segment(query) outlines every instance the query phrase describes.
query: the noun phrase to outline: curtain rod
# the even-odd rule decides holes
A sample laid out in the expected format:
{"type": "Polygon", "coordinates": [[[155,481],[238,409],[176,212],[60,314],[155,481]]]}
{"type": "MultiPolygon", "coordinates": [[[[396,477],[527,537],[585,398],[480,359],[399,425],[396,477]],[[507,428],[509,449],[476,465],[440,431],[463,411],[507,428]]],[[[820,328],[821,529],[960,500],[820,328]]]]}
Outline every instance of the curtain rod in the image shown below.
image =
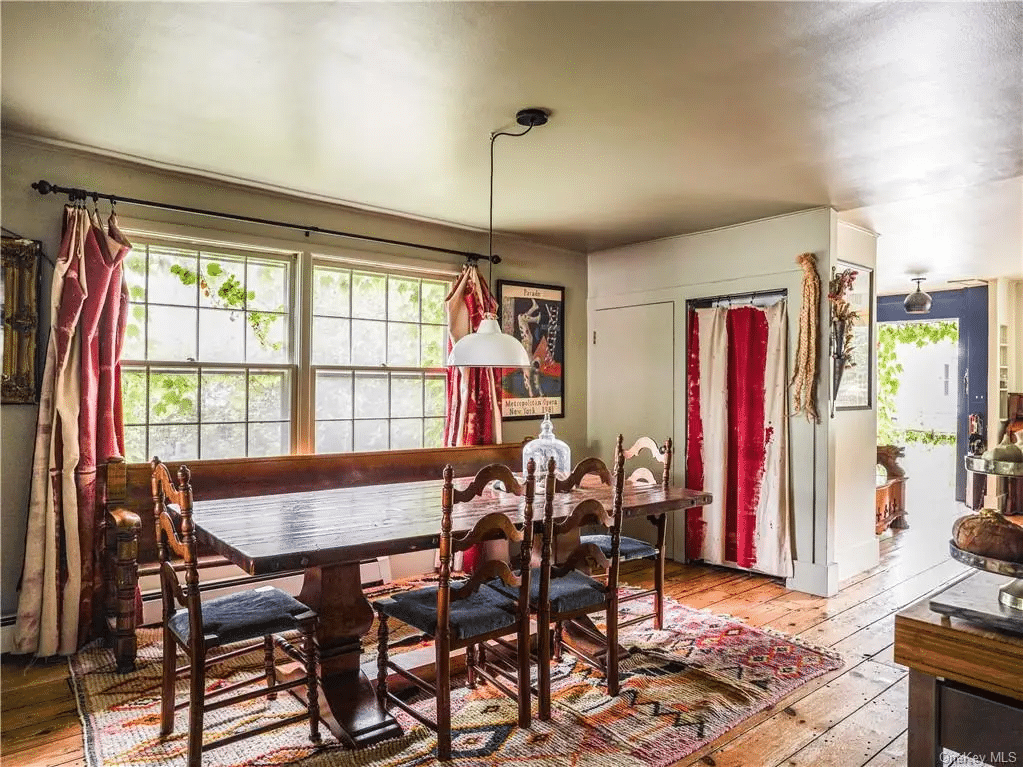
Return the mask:
{"type": "Polygon", "coordinates": [[[113,205],[120,203],[186,213],[214,218],[264,225],[279,228],[301,231],[308,237],[313,233],[392,245],[397,245],[463,257],[470,263],[475,263],[481,260],[496,264],[501,262],[499,255],[488,256],[472,252],[421,244],[400,240],[364,235],[312,226],[191,207],[121,196],[78,188],[58,186],[45,180],[40,180],[30,185],[42,195],[53,194],[67,194],[70,202],[83,201],[91,199],[96,203],[100,199],[108,200],[113,205]]]}
{"type": "Polygon", "coordinates": [[[777,288],[757,291],[750,291],[706,297],[698,297],[687,300],[687,304],[713,303],[718,301],[750,299],[751,303],[757,298],[787,298],[787,288],[777,288]]]}

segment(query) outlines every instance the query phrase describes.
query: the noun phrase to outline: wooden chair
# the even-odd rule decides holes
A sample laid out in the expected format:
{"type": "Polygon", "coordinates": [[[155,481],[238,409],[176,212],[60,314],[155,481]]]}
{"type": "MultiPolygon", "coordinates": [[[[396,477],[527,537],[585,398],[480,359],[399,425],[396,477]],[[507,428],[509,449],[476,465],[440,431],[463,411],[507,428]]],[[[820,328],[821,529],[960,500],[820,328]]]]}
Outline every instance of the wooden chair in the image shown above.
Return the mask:
{"type": "Polygon", "coordinates": [[[173,731],[175,710],[189,706],[188,767],[201,767],[201,752],[309,718],[311,741],[320,743],[317,679],[316,614],[290,595],[271,586],[226,595],[203,602],[200,597],[189,468],[183,465],[178,468],[176,486],[166,467],[157,457],[152,460],[152,493],[156,522],[163,605],[163,667],[160,734],[163,738],[173,731]],[[305,686],[309,700],[304,712],[203,744],[203,713],[263,696],[274,699],[279,692],[305,686]],[[205,673],[207,666],[260,649],[264,651],[264,673],[208,693],[205,687],[205,673]],[[305,665],[305,676],[288,682],[278,683],[274,655],[274,644],[305,665]],[[187,673],[190,678],[190,700],[175,705],[175,679],[187,673]],[[259,638],[263,641],[209,657],[209,651],[219,646],[259,638]],[[279,633],[298,630],[303,638],[304,654],[291,645],[279,633]],[[183,588],[171,559],[172,553],[183,559],[185,583],[183,588]],[[220,697],[265,680],[266,687],[225,697],[220,697]],[[190,664],[177,669],[177,646],[184,650],[190,664]]]}
{"type": "Polygon", "coordinates": [[[480,675],[518,703],[518,726],[529,727],[531,720],[529,594],[535,476],[535,463],[530,459],[525,482],[519,484],[508,467],[495,463],[480,470],[465,490],[454,488],[452,466],[445,467],[439,547],[440,564],[438,585],[399,594],[373,602],[379,617],[377,694],[383,705],[394,704],[438,733],[437,759],[447,761],[451,754],[450,653],[465,647],[468,685],[474,687],[480,675]],[[434,638],[436,686],[412,674],[388,658],[389,617],[399,620],[434,638]],[[516,521],[497,511],[486,514],[466,534],[452,536],[453,504],[471,502],[494,480],[502,481],[505,491],[525,498],[521,532],[516,529],[516,521]],[[450,582],[452,553],[465,550],[480,542],[498,538],[520,544],[518,576],[507,563],[496,559],[484,562],[466,582],[450,582]],[[437,721],[429,720],[387,689],[387,675],[391,669],[437,699],[437,721]],[[516,636],[516,645],[503,644],[514,651],[517,668],[507,669],[488,665],[485,657],[477,663],[476,648],[508,636],[516,636]],[[510,590],[509,597],[490,587],[490,580],[510,590]],[[507,687],[499,677],[514,678],[517,690],[507,687]]]}
{"type": "MultiPolygon", "coordinates": [[[[553,520],[553,494],[548,494],[545,505],[542,557],[539,579],[540,584],[537,610],[539,669],[538,717],[543,720],[550,719],[550,663],[552,655],[550,625],[554,625],[554,648],[556,657],[562,657],[564,623],[572,622],[576,631],[604,647],[603,658],[589,655],[578,647],[573,647],[573,655],[605,673],[607,694],[612,697],[619,693],[618,630],[618,582],[622,536],[624,471],[619,439],[614,471],[612,509],[610,515],[600,502],[592,499],[584,500],[574,507],[569,517],[555,524],[553,520]],[[560,563],[552,563],[559,536],[571,535],[588,523],[609,528],[609,556],[592,542],[582,540],[560,563]],[[577,619],[602,610],[605,614],[605,636],[595,632],[590,624],[577,619]],[[598,579],[583,573],[580,568],[603,570],[605,577],[598,579]]],[[[587,459],[589,472],[602,477],[610,475],[600,459],[587,459]]],[[[548,468],[547,486],[559,490],[552,463],[548,468]]]]}
{"type": "Polygon", "coordinates": [[[570,492],[580,485],[587,475],[594,475],[606,484],[612,484],[612,474],[599,458],[587,458],[580,462],[564,481],[556,477],[554,459],[549,460],[545,484],[543,531],[540,568],[534,570],[530,604],[536,615],[537,630],[538,698],[538,718],[549,721],[551,714],[550,687],[550,660],[561,656],[563,624],[572,621],[575,629],[606,649],[603,659],[591,656],[578,648],[573,648],[573,654],[606,674],[608,695],[618,694],[618,569],[622,508],[621,460],[617,461],[613,508],[610,515],[596,499],[582,500],[567,518],[555,524],[553,517],[554,498],[557,494],[570,492]],[[581,526],[595,524],[610,528],[612,555],[608,557],[593,543],[582,543],[565,553],[561,562],[554,564],[560,536],[573,536],[581,526]],[[606,615],[606,638],[593,630],[592,626],[577,620],[591,613],[604,611],[606,615]],[[582,572],[580,568],[604,570],[607,575],[603,580],[582,572]]]}
{"type": "MultiPolygon", "coordinates": [[[[620,556],[622,561],[652,559],[654,564],[654,587],[619,598],[619,604],[650,596],[654,596],[654,612],[634,617],[618,626],[623,628],[653,618],[655,629],[663,629],[665,543],[667,518],[664,514],[647,517],[655,529],[655,545],[651,545],[645,541],[625,536],[621,537],[620,556]]],[[[670,484],[673,444],[670,437],[659,447],[650,437],[639,437],[629,449],[621,451],[623,460],[629,460],[639,455],[644,449],[649,451],[652,457],[664,465],[660,482],[667,489],[670,484]]],[[[611,536],[606,534],[582,535],[581,542],[595,544],[607,558],[611,557],[611,536]]],[[[658,481],[647,467],[637,467],[625,481],[639,485],[656,485],[658,481]]],[[[622,435],[619,435],[615,452],[622,450],[622,435]]]]}

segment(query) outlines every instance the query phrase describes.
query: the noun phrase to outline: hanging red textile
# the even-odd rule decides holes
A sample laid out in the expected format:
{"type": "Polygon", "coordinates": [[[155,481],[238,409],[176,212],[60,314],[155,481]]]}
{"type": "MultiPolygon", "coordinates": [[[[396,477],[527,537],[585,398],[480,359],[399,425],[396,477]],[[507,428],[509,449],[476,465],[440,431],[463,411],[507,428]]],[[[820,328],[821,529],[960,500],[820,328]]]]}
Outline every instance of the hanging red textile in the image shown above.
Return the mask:
{"type": "MultiPolygon", "coordinates": [[[[445,446],[482,445],[499,443],[501,439],[501,409],[500,368],[448,367],[445,415],[445,446]]],[[[466,264],[446,299],[448,322],[448,354],[456,342],[469,333],[474,332],[487,313],[497,314],[497,303],[475,264],[466,264]]],[[[470,573],[479,554],[477,546],[464,553],[460,568],[470,573]]],[[[456,561],[453,566],[458,570],[460,564],[456,561]]]]}
{"type": "Polygon", "coordinates": [[[123,455],[123,430],[120,394],[120,355],[123,342],[128,298],[121,265],[130,248],[112,214],[105,232],[95,212],[91,219],[84,207],[65,207],[63,239],[51,286],[50,317],[51,329],[38,414],[23,575],[13,651],[41,655],[70,654],[91,637],[101,617],[101,606],[93,603],[101,585],[101,513],[96,504],[96,462],[123,455]]]}
{"type": "MultiPolygon", "coordinates": [[[[701,415],[700,380],[699,376],[700,364],[699,318],[695,310],[690,309],[688,313],[687,376],[687,422],[688,426],[686,446],[686,489],[703,491],[705,481],[702,456],[703,444],[703,425],[701,415]]],[[[685,551],[687,559],[700,558],[703,547],[704,535],[704,523],[701,508],[693,508],[685,511],[685,551]]]]}
{"type": "Polygon", "coordinates": [[[737,307],[727,313],[728,345],[728,418],[729,434],[728,447],[725,554],[727,560],[736,562],[740,567],[752,567],[756,562],[755,548],[756,512],[765,467],[766,453],[764,411],[764,378],[767,353],[768,329],[764,311],[751,307],[737,307]]]}
{"type": "MultiPolygon", "coordinates": [[[[494,444],[501,441],[500,370],[489,368],[447,367],[447,394],[445,414],[445,446],[479,445],[494,444]]],[[[466,265],[446,299],[448,322],[448,354],[456,342],[469,333],[475,331],[486,313],[496,314],[497,303],[475,265],[466,265]]]]}

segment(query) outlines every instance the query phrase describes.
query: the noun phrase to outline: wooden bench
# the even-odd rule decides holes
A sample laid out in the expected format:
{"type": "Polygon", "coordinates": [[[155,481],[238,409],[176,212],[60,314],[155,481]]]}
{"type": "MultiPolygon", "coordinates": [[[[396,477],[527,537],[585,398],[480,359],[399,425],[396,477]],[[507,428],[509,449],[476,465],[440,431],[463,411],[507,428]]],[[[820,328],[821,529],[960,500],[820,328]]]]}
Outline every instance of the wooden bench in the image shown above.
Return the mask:
{"type": "MultiPolygon", "coordinates": [[[[167,462],[172,475],[182,462],[190,467],[196,500],[258,496],[369,485],[440,479],[444,466],[451,463],[455,476],[470,476],[487,464],[504,463],[515,469],[521,465],[522,443],[397,451],[167,462]]],[[[98,503],[103,504],[103,515],[104,609],[97,614],[96,630],[113,645],[119,672],[133,670],[137,651],[136,630],[141,610],[137,598],[140,576],[157,570],[154,506],[152,497],[150,464],[128,464],[116,457],[99,467],[98,503]]],[[[219,567],[229,563],[211,551],[201,552],[201,568],[219,567]]]]}

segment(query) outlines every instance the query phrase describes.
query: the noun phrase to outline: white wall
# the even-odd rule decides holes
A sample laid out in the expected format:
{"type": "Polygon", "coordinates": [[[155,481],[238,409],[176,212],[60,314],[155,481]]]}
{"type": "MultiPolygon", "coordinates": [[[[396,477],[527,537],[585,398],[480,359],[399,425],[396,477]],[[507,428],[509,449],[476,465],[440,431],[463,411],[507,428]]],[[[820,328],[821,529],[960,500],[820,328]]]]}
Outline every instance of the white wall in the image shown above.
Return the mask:
{"type": "MultiPolygon", "coordinates": [[[[589,254],[589,312],[591,328],[597,310],[665,301],[675,302],[675,350],[663,347],[663,354],[674,354],[676,390],[674,434],[679,456],[684,455],[685,417],[685,301],[714,295],[786,289],[789,297],[789,344],[790,378],[796,348],[802,277],[796,258],[804,252],[814,252],[825,291],[830,274],[837,221],[833,210],[822,208],[709,231],[643,243],[589,254]]],[[[790,420],[790,467],[795,532],[794,537],[795,574],[788,586],[818,594],[834,594],[838,587],[833,510],[828,501],[828,452],[830,423],[826,417],[816,427],[802,418],[790,420]]],[[[823,372],[819,395],[821,413],[827,413],[827,373],[823,372]]],[[[827,337],[822,324],[819,366],[826,372],[827,337]]],[[[589,408],[591,424],[597,411],[614,405],[590,400],[589,408]]],[[[591,368],[589,372],[591,383],[597,376],[613,376],[615,371],[591,368]]],[[[675,525],[674,551],[681,551],[682,525],[675,525]]],[[[675,460],[677,482],[683,481],[684,459],[675,460]]],[[[604,453],[607,446],[595,442],[594,448],[604,453]]],[[[826,306],[822,308],[822,323],[826,320],[826,306]]],[[[622,366],[637,362],[624,359],[622,366]]]]}
{"type": "MultiPolygon", "coordinates": [[[[364,212],[137,165],[33,141],[3,137],[2,174],[3,225],[27,238],[40,240],[51,259],[58,251],[63,199],[55,196],[42,197],[29,186],[41,177],[56,184],[94,189],[107,193],[299,223],[462,250],[485,252],[486,233],[364,212]]],[[[584,455],[587,431],[586,412],[586,262],[583,255],[498,236],[494,248],[505,260],[494,270],[494,280],[505,278],[564,285],[566,299],[565,418],[555,421],[557,433],[580,455],[584,455]]],[[[7,405],[0,407],[2,474],[0,490],[0,524],[3,528],[0,591],[4,615],[17,609],[16,585],[21,571],[36,407],[7,405]]],[[[300,233],[121,205],[119,214],[164,223],[206,227],[296,242],[301,249],[318,242],[331,249],[350,248],[386,263],[407,255],[457,269],[458,257],[315,236],[309,241],[300,233]]],[[[539,420],[504,423],[504,441],[516,441],[537,432],[539,420]]],[[[426,570],[417,559],[404,564],[392,561],[394,575],[426,570]]],[[[42,300],[49,300],[48,270],[42,300]]]]}
{"type": "MultiPolygon", "coordinates": [[[[835,561],[838,565],[838,576],[841,580],[874,566],[879,561],[879,549],[875,531],[875,478],[877,425],[876,392],[871,392],[871,408],[859,410],[837,410],[829,434],[829,464],[832,468],[830,475],[829,503],[835,523],[835,561]]],[[[844,222],[838,222],[832,258],[833,267],[838,259],[845,263],[875,269],[877,235],[844,222]]],[[[876,390],[876,343],[872,343],[869,352],[872,379],[876,390]]],[[[876,311],[871,310],[871,340],[876,339],[876,311]]],[[[830,380],[832,367],[829,363],[825,380],[830,380]]]]}

